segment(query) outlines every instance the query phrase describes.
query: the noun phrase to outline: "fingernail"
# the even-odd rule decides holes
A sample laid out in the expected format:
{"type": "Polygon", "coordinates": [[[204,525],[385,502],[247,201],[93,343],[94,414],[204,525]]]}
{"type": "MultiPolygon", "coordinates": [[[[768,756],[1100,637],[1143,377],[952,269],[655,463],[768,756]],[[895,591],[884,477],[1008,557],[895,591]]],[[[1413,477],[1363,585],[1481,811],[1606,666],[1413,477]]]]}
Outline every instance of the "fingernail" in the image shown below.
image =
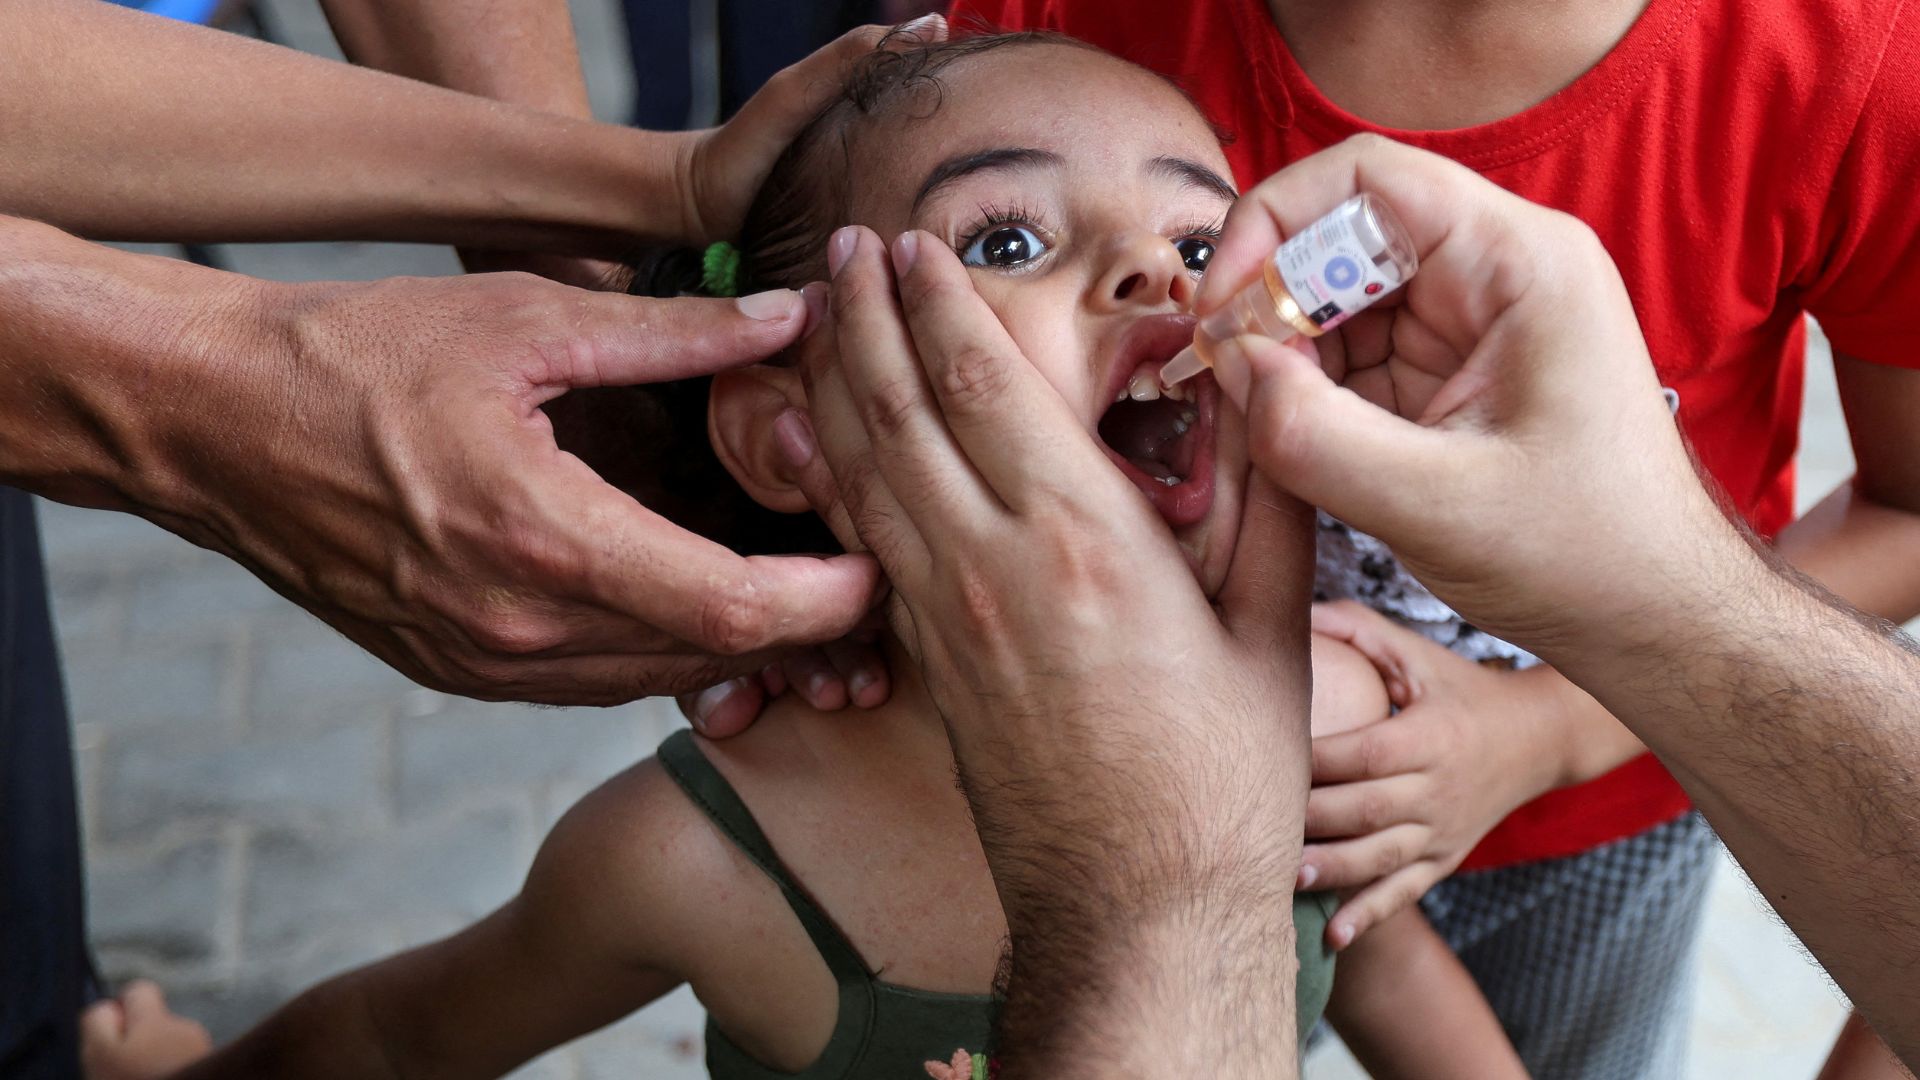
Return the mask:
{"type": "Polygon", "coordinates": [[[794,470],[802,469],[811,463],[817,451],[817,446],[807,417],[798,408],[788,408],[777,417],[773,426],[776,447],[782,458],[794,470]]]}
{"type": "Polygon", "coordinates": [[[810,335],[814,330],[826,324],[829,314],[829,304],[830,288],[825,282],[810,282],[799,291],[806,307],[807,317],[803,336],[810,335]]]}
{"type": "Polygon", "coordinates": [[[696,696],[690,723],[696,731],[705,734],[709,718],[722,702],[744,687],[744,680],[737,678],[705,689],[696,696]]]}
{"type": "Polygon", "coordinates": [[[795,313],[797,296],[793,289],[776,289],[737,298],[736,303],[738,310],[749,318],[761,321],[785,320],[795,313]]]}
{"type": "Polygon", "coordinates": [[[760,677],[769,698],[778,697],[786,691],[786,680],[784,672],[778,663],[768,665],[762,669],[760,677]]]}
{"type": "Polygon", "coordinates": [[[849,696],[857,705],[863,693],[874,685],[876,680],[872,674],[863,670],[857,670],[848,677],[849,696]]]}
{"type": "Polygon", "coordinates": [[[837,230],[831,235],[828,246],[828,263],[830,277],[836,277],[852,254],[857,242],[857,232],[854,226],[846,226],[837,230]]]}
{"type": "Polygon", "coordinates": [[[824,695],[830,684],[830,677],[823,673],[815,673],[807,679],[807,697],[813,702],[817,703],[824,695]]]}
{"type": "Polygon", "coordinates": [[[922,16],[901,26],[902,31],[927,40],[942,40],[946,37],[947,27],[945,18],[941,14],[935,13],[922,16]]]}
{"type": "Polygon", "coordinates": [[[1352,943],[1355,933],[1352,924],[1336,924],[1333,934],[1337,948],[1343,949],[1352,943]]]}
{"type": "Polygon", "coordinates": [[[1298,873],[1296,889],[1302,891],[1310,889],[1319,876],[1317,868],[1309,864],[1303,864],[1298,873]]]}
{"type": "Polygon", "coordinates": [[[897,275],[905,276],[911,269],[917,256],[918,234],[912,229],[900,234],[895,240],[891,250],[893,266],[897,275]]]}

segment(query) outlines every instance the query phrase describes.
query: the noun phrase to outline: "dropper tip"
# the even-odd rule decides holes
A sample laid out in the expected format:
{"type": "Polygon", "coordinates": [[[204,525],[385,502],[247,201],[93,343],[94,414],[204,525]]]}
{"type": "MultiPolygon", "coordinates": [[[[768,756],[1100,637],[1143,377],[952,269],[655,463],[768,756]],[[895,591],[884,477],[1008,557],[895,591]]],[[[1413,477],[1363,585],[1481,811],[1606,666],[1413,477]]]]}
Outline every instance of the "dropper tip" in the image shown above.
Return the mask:
{"type": "Polygon", "coordinates": [[[1165,364],[1159,373],[1159,378],[1163,386],[1170,387],[1186,380],[1208,368],[1208,364],[1202,359],[1193,346],[1189,345],[1178,353],[1165,364]]]}

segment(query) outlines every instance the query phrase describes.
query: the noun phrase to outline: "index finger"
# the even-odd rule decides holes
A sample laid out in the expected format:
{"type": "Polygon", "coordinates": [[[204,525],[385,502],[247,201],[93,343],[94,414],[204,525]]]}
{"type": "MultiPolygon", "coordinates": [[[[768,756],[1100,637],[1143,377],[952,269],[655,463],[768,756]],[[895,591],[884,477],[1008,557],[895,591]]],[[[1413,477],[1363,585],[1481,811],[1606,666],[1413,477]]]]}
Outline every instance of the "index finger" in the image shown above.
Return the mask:
{"type": "Polygon", "coordinates": [[[1412,241],[1423,269],[1407,284],[1407,304],[1465,355],[1495,317],[1517,299],[1529,280],[1524,252],[1524,238],[1512,224],[1542,211],[1447,158],[1374,135],[1359,135],[1287,166],[1242,195],[1230,211],[1193,305],[1202,316],[1218,309],[1261,274],[1263,266],[1280,245],[1355,194],[1375,194],[1392,207],[1412,241]]]}
{"type": "Polygon", "coordinates": [[[948,429],[970,462],[1004,503],[1016,510],[1036,502],[1082,501],[1090,483],[1109,483],[1112,491],[1132,490],[1096,446],[1094,439],[1058,392],[1020,350],[994,312],[980,296],[953,251],[932,234],[909,230],[896,239],[893,250],[901,306],[913,335],[913,342],[948,429]]]}
{"type": "Polygon", "coordinates": [[[869,555],[743,557],[668,521],[602,481],[577,460],[541,482],[537,490],[538,508],[556,534],[553,540],[579,557],[578,578],[586,599],[660,629],[711,654],[737,656],[769,648],[816,644],[839,638],[854,629],[872,607],[880,582],[879,567],[869,555]]]}
{"type": "Polygon", "coordinates": [[[642,297],[569,288],[553,283],[542,284],[554,294],[541,297],[552,312],[550,337],[534,343],[543,368],[532,373],[532,381],[553,397],[571,388],[635,385],[696,377],[766,359],[792,344],[807,326],[807,305],[798,290],[780,289],[732,299],[642,297]]]}

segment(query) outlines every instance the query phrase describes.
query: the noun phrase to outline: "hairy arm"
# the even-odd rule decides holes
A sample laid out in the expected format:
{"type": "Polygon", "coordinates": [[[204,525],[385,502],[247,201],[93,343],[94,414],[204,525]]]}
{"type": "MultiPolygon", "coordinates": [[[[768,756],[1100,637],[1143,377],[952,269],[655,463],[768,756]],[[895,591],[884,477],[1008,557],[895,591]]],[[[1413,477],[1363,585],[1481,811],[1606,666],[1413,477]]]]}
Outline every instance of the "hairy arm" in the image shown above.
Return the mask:
{"type": "Polygon", "coordinates": [[[1295,864],[1270,837],[1285,819],[1284,804],[1303,801],[1304,787],[1277,779],[1273,787],[1293,798],[1256,795],[1243,784],[1263,759],[1254,753],[1240,769],[1224,763],[1213,784],[1183,789],[1166,778],[1158,792],[1182,791],[1168,800],[1143,798],[1148,786],[1135,780],[1153,750],[1137,747],[1116,753],[1132,774],[1089,759],[1080,772],[1111,776],[1112,786],[1082,782],[1057,797],[1022,799],[1003,789],[968,785],[1009,921],[1013,964],[997,1038],[1005,1077],[1184,1076],[1199,1062],[1207,1075],[1250,1078],[1295,1076],[1294,993],[1297,968],[1290,896],[1295,864]],[[1028,809],[1048,825],[1013,832],[999,823],[1028,809]]]}
{"type": "Polygon", "coordinates": [[[1639,618],[1613,620],[1558,652],[1567,670],[1638,734],[1677,777],[1761,891],[1898,1054],[1911,1064],[1920,1056],[1920,832],[1920,730],[1913,721],[1920,698],[1920,659],[1894,627],[1847,608],[1784,566],[1768,566],[1725,527],[1702,529],[1719,537],[1689,558],[1686,575],[1660,575],[1665,594],[1646,594],[1639,618]]]}
{"type": "MultiPolygon", "coordinates": [[[[0,213],[36,218],[100,240],[255,241],[290,239],[388,239],[617,257],[645,237],[665,242],[692,239],[682,174],[687,136],[640,132],[508,105],[86,0],[0,0],[0,213]]],[[[463,54],[479,65],[486,54],[473,49],[463,54]]]]}
{"type": "Polygon", "coordinates": [[[521,894],[487,919],[452,937],[348,973],[308,991],[237,1040],[179,1075],[175,1080],[218,1080],[270,1076],[286,1078],[390,1077],[489,1078],[503,1075],[540,1053],[616,1020],[681,984],[680,968],[700,915],[686,898],[698,892],[672,836],[650,827],[655,821],[687,816],[663,812],[662,801],[677,797],[656,764],[647,763],[609,782],[568,813],[542,847],[521,894]]]}
{"type": "MultiPolygon", "coordinates": [[[[1858,472],[1779,534],[1775,545],[1786,561],[1859,610],[1899,623],[1920,615],[1920,468],[1920,372],[1836,354],[1834,365],[1858,472]]],[[[1589,695],[1544,665],[1510,677],[1528,688],[1528,699],[1540,706],[1532,712],[1537,743],[1559,762],[1551,787],[1563,787],[1592,779],[1644,752],[1645,746],[1589,695]]]]}

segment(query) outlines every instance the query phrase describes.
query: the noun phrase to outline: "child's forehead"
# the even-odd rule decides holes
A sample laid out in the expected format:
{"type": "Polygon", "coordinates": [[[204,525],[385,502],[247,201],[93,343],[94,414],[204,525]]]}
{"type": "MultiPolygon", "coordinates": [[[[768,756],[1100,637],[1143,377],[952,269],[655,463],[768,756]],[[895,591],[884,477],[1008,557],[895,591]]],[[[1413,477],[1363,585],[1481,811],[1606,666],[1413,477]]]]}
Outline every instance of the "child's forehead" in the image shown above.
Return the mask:
{"type": "Polygon", "coordinates": [[[914,191],[929,170],[954,153],[1002,146],[1042,148],[1071,162],[1111,165],[1114,158],[1176,156],[1224,169],[1225,161],[1213,129],[1188,98],[1162,78],[1099,50],[1060,43],[1025,43],[995,49],[951,65],[940,72],[938,87],[925,90],[923,101],[906,103],[871,122],[849,148],[858,163],[853,175],[871,179],[874,192],[914,191]]]}

